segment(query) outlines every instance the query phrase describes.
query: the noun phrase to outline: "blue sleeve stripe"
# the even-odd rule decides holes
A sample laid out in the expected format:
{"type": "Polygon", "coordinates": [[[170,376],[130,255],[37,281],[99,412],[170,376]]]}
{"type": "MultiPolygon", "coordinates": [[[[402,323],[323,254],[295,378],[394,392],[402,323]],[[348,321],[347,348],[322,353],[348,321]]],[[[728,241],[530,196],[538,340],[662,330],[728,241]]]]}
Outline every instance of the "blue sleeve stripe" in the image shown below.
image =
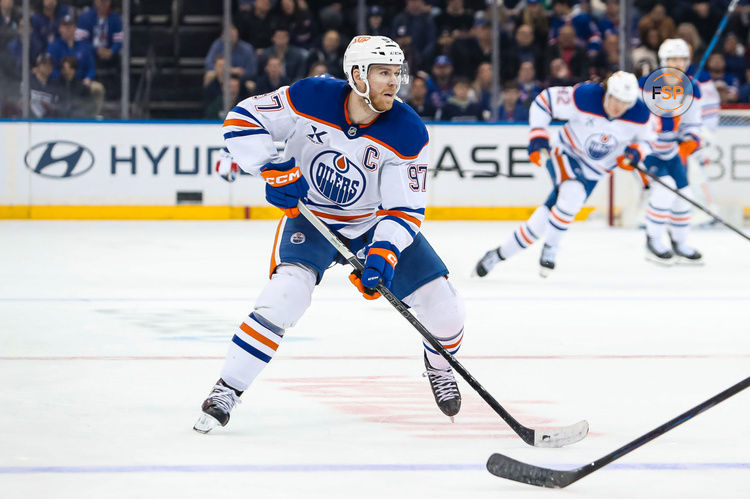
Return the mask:
{"type": "Polygon", "coordinates": [[[416,232],[412,229],[408,222],[404,220],[397,217],[391,216],[387,216],[383,218],[383,221],[388,220],[395,222],[405,228],[405,229],[410,235],[413,239],[416,235],[416,232]]]}
{"type": "Polygon", "coordinates": [[[250,130],[234,131],[225,133],[223,138],[227,139],[245,136],[252,135],[261,134],[265,134],[270,135],[268,131],[261,129],[262,130],[252,129],[250,130]]]}
{"type": "Polygon", "coordinates": [[[551,95],[549,91],[549,89],[545,89],[545,91],[547,94],[548,103],[549,107],[550,115],[553,116],[554,116],[554,112],[552,106],[552,102],[551,95]]]}
{"type": "Polygon", "coordinates": [[[239,106],[235,106],[231,111],[245,116],[255,121],[258,125],[262,126],[262,125],[258,119],[251,113],[244,108],[243,108],[239,106]]]}
{"type": "Polygon", "coordinates": [[[549,110],[546,109],[541,103],[536,100],[534,100],[533,103],[535,104],[547,114],[551,117],[552,117],[552,115],[549,110]]]}

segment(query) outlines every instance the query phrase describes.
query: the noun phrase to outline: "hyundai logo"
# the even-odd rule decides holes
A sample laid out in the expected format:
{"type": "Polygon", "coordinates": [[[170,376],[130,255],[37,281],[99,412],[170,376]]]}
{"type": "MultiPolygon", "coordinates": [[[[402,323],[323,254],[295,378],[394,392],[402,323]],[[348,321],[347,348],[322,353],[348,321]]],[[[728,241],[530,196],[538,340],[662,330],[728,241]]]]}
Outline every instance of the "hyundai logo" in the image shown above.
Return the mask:
{"type": "Polygon", "coordinates": [[[38,144],[29,149],[24,158],[25,164],[30,170],[39,175],[50,178],[67,178],[82,175],[92,168],[94,164],[94,154],[87,148],[74,142],[66,141],[51,141],[38,144]]]}

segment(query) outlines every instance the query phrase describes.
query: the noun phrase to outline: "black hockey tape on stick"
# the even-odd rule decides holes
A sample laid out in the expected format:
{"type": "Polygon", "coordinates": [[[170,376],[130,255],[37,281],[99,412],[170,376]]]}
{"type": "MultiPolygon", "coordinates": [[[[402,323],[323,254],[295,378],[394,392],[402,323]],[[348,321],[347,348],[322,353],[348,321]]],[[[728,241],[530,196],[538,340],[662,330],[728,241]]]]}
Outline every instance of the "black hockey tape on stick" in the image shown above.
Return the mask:
{"type": "MultiPolygon", "coordinates": [[[[537,430],[525,426],[519,422],[489,394],[485,388],[469,373],[457,359],[446,350],[443,346],[409,310],[407,306],[400,300],[386,287],[379,283],[376,288],[382,295],[424,338],[450,365],[513,430],[527,444],[538,447],[560,447],[580,441],[588,434],[589,425],[585,420],[569,426],[556,428],[550,428],[545,431],[537,430]]],[[[336,249],[349,263],[355,270],[360,272],[364,270],[363,264],[331,231],[328,227],[303,204],[301,199],[297,206],[300,212],[336,249]]]]}
{"type": "Polygon", "coordinates": [[[646,175],[681,198],[687,201],[717,221],[738,234],[750,242],[750,237],[745,233],[720,217],[707,208],[691,199],[668,185],[655,175],[651,173],[646,169],[639,166],[629,163],[633,168],[646,175]]]}
{"type": "Polygon", "coordinates": [[[738,383],[700,404],[692,408],[660,426],[602,457],[584,466],[571,470],[558,470],[531,465],[497,453],[490,456],[487,463],[487,470],[494,475],[519,482],[546,488],[563,488],[594,472],[676,427],[734,395],[750,386],[750,376],[738,383]]]}

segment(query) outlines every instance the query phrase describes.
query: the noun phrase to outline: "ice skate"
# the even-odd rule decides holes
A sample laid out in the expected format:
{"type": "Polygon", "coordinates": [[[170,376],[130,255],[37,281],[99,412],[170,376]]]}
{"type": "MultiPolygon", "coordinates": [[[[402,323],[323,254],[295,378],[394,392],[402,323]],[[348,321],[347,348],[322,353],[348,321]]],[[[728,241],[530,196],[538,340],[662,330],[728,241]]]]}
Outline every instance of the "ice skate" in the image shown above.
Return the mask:
{"type": "Polygon", "coordinates": [[[238,392],[224,383],[223,379],[219,379],[213,388],[207,399],[203,402],[202,407],[203,412],[193,428],[196,431],[200,433],[207,433],[218,426],[226,426],[230,418],[230,412],[235,405],[241,402],[239,398],[242,392],[238,392]]]}
{"type": "Polygon", "coordinates": [[[485,277],[492,269],[496,264],[505,259],[502,255],[500,247],[498,247],[487,252],[478,262],[472,274],[479,277],[485,277]]]}
{"type": "Polygon", "coordinates": [[[703,265],[704,262],[701,253],[694,248],[684,243],[678,243],[673,240],[671,240],[672,249],[675,256],[675,263],[681,264],[698,265],[703,265]]]}
{"type": "Polygon", "coordinates": [[[555,248],[546,244],[543,247],[539,262],[540,264],[540,276],[544,278],[548,277],[552,272],[555,268],[555,264],[554,257],[555,259],[556,248],[555,248]]]}
{"type": "Polygon", "coordinates": [[[459,412],[461,404],[461,397],[456,380],[451,369],[445,370],[436,369],[431,366],[425,353],[424,360],[427,371],[422,375],[428,378],[436,402],[441,411],[453,421],[453,417],[459,412]]]}
{"type": "Polygon", "coordinates": [[[646,251],[645,258],[649,261],[666,266],[671,266],[674,262],[674,254],[669,249],[665,247],[661,241],[647,236],[646,251]]]}

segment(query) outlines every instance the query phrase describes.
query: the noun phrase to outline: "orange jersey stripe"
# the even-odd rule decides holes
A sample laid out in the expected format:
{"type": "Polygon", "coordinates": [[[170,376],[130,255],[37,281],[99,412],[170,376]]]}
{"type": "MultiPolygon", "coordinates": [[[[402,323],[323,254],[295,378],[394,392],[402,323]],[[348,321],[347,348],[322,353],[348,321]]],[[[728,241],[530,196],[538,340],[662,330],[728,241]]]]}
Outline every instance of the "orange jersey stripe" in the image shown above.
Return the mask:
{"type": "Polygon", "coordinates": [[[276,268],[280,264],[275,260],[276,249],[279,243],[280,231],[282,224],[284,220],[284,217],[282,217],[279,222],[276,231],[273,248],[272,249],[270,261],[270,267],[269,278],[272,276],[276,268]]]}
{"type": "Polygon", "coordinates": [[[421,227],[421,221],[415,217],[401,211],[395,210],[379,210],[376,212],[376,216],[387,215],[393,216],[404,219],[408,221],[418,226],[416,227],[421,227]]]}
{"type": "Polygon", "coordinates": [[[561,218],[557,215],[555,214],[553,210],[550,210],[550,214],[559,221],[565,224],[569,224],[571,222],[561,218]]]}
{"type": "Polygon", "coordinates": [[[250,326],[243,322],[240,326],[240,329],[247,334],[261,343],[274,350],[274,351],[278,349],[278,344],[272,341],[256,331],[250,327],[250,326]]]}
{"type": "Polygon", "coordinates": [[[651,210],[647,210],[647,215],[657,218],[670,218],[670,215],[666,215],[659,214],[651,210]]]}
{"type": "Polygon", "coordinates": [[[522,224],[519,228],[520,233],[527,243],[532,244],[533,244],[534,241],[529,238],[526,234],[523,228],[523,226],[522,224]]]}
{"type": "Polygon", "coordinates": [[[449,349],[451,349],[457,347],[461,343],[463,336],[463,334],[462,333],[458,340],[454,343],[450,345],[444,345],[444,348],[449,349]]]}
{"type": "Polygon", "coordinates": [[[223,126],[237,126],[253,128],[261,128],[258,124],[245,120],[239,119],[228,119],[224,121],[223,126]]]}
{"type": "Polygon", "coordinates": [[[373,214],[371,213],[360,215],[347,216],[330,214],[313,210],[309,210],[314,214],[322,218],[326,218],[339,221],[349,221],[368,217],[373,214]]]}

